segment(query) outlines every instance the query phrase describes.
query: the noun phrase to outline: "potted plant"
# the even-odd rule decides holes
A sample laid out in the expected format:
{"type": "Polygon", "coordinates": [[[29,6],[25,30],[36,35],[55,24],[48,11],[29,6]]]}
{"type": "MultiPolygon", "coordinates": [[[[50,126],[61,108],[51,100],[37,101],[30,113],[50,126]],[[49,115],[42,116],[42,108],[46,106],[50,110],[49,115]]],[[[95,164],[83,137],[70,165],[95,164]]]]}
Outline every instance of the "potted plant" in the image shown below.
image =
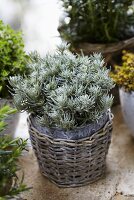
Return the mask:
{"type": "Polygon", "coordinates": [[[134,54],[126,51],[123,51],[122,61],[123,61],[122,65],[120,66],[115,66],[115,71],[111,72],[111,76],[115,82],[120,88],[119,90],[121,105],[124,118],[128,126],[131,130],[132,135],[134,136],[134,98],[134,54]]]}
{"type": "MultiPolygon", "coordinates": [[[[64,17],[60,20],[59,31],[63,39],[71,44],[73,48],[78,50],[82,49],[84,53],[88,55],[93,52],[100,52],[106,56],[108,53],[108,57],[111,57],[111,53],[117,52],[122,50],[127,46],[134,47],[134,39],[132,39],[134,36],[134,30],[133,32],[134,23],[133,0],[118,1],[102,0],[104,1],[94,0],[83,0],[79,1],[59,0],[62,2],[62,6],[64,10],[64,17]],[[128,40],[125,43],[124,40],[128,40]]],[[[109,60],[109,58],[106,59],[109,60]]]]}
{"type": "Polygon", "coordinates": [[[100,54],[95,54],[88,57],[73,54],[63,44],[53,55],[47,54],[43,59],[36,53],[31,54],[31,60],[27,67],[29,67],[30,75],[24,77],[20,76],[11,77],[10,82],[14,91],[14,100],[16,107],[20,110],[25,110],[30,114],[28,120],[29,130],[31,141],[37,157],[42,174],[48,177],[48,178],[59,186],[66,187],[83,185],[87,183],[95,181],[103,176],[105,169],[105,162],[106,156],[110,142],[112,126],[112,121],[109,109],[112,103],[113,98],[108,93],[111,88],[113,88],[113,82],[109,76],[108,78],[108,71],[104,66],[104,62],[100,54]]]}
{"type": "Polygon", "coordinates": [[[5,106],[0,108],[0,200],[4,200],[9,199],[14,197],[23,191],[27,190],[28,188],[23,183],[23,177],[22,175],[22,180],[19,179],[17,175],[17,173],[20,168],[18,162],[18,160],[22,152],[26,147],[27,141],[20,138],[17,138],[13,140],[9,135],[2,134],[3,128],[4,130],[7,124],[4,121],[6,117],[10,114],[15,112],[15,110],[10,108],[9,106],[5,106]]]}
{"type": "Polygon", "coordinates": [[[0,67],[0,97],[5,98],[7,98],[9,95],[8,89],[7,84],[8,86],[8,80],[9,76],[26,73],[26,69],[25,64],[26,54],[24,50],[24,42],[22,37],[22,33],[18,31],[14,31],[9,25],[5,25],[0,19],[0,67]]]}
{"type": "MultiPolygon", "coordinates": [[[[101,0],[83,0],[79,1],[73,0],[72,1],[68,0],[60,0],[62,4],[64,15],[60,21],[59,27],[58,29],[60,33],[61,38],[67,42],[71,43],[71,50],[74,52],[80,53],[82,49],[82,51],[85,55],[89,55],[94,52],[98,52],[102,54],[105,58],[107,64],[112,67],[116,64],[119,64],[121,61],[121,53],[123,49],[134,49],[134,17],[133,0],[127,0],[123,1],[121,0],[117,1],[107,0],[99,1],[101,0]]],[[[114,104],[119,104],[119,99],[118,88],[116,87],[111,91],[114,96],[114,104]]]]}
{"type": "MultiPolygon", "coordinates": [[[[22,33],[19,31],[14,31],[9,25],[5,25],[0,19],[0,105],[1,107],[8,104],[13,107],[13,104],[10,93],[8,91],[9,83],[8,85],[8,80],[9,76],[14,75],[20,74],[27,73],[27,71],[25,65],[25,60],[27,57],[27,56],[24,50],[24,42],[22,37],[22,33]]],[[[11,115],[6,119],[8,122],[8,126],[5,132],[9,133],[13,136],[15,129],[19,119],[19,113],[16,113],[11,115]]]]}

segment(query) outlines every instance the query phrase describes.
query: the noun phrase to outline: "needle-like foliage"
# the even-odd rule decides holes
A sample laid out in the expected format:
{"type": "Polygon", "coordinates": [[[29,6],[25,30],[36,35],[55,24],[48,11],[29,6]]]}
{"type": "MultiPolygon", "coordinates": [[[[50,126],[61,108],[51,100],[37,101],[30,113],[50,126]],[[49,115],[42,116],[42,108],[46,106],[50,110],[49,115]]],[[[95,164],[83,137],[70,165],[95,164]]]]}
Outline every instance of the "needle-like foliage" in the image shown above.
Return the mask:
{"type": "Polygon", "coordinates": [[[113,82],[108,75],[109,71],[105,68],[104,61],[100,54],[94,54],[89,57],[85,56],[75,55],[70,52],[69,51],[66,46],[61,46],[54,55],[48,54],[42,59],[37,53],[31,53],[31,60],[27,66],[30,71],[30,75],[24,77],[20,76],[10,77],[10,84],[12,85],[13,89],[14,102],[19,110],[25,110],[29,112],[34,114],[41,123],[46,126],[62,128],[68,130],[94,121],[99,119],[107,109],[111,106],[113,98],[109,94],[110,89],[113,88],[113,82]]]}

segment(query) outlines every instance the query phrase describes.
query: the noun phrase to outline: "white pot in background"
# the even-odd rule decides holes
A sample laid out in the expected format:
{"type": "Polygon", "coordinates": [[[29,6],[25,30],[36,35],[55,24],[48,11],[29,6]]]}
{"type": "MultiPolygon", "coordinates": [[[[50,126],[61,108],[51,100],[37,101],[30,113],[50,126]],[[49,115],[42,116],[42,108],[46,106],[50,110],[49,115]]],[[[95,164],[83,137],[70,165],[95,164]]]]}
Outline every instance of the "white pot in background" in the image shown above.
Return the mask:
{"type": "Polygon", "coordinates": [[[120,96],[120,100],[122,109],[123,116],[126,123],[128,127],[129,129],[130,127],[131,133],[134,137],[134,92],[128,93],[130,92],[126,92],[121,88],[119,91],[120,96]]]}

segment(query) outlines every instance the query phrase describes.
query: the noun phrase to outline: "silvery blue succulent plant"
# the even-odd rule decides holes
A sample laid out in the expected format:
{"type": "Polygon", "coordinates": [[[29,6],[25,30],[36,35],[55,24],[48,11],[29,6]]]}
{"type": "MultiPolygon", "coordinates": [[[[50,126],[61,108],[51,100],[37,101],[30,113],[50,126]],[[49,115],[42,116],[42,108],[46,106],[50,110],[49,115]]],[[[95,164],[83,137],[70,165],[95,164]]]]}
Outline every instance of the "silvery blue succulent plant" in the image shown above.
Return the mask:
{"type": "Polygon", "coordinates": [[[75,55],[69,51],[67,45],[61,45],[54,54],[48,54],[41,58],[36,51],[30,54],[30,60],[27,65],[29,71],[29,75],[23,77],[21,76],[15,76],[10,78],[10,83],[13,88],[13,95],[15,104],[18,109],[22,111],[24,110],[28,112],[28,113],[32,113],[41,124],[48,127],[57,127],[69,130],[98,120],[111,106],[113,99],[109,92],[114,86],[113,82],[109,76],[109,70],[105,66],[105,64],[101,54],[97,54],[95,53],[89,57],[81,55],[75,55]]]}

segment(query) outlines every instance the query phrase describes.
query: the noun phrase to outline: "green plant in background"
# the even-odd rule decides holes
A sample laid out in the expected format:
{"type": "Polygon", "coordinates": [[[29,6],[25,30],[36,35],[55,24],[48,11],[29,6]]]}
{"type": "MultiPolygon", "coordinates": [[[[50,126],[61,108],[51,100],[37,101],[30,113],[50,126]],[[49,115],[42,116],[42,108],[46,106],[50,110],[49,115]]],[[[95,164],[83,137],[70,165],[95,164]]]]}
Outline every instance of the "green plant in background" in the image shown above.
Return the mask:
{"type": "Polygon", "coordinates": [[[20,110],[25,110],[35,115],[41,124],[52,127],[57,127],[66,129],[66,130],[89,123],[99,119],[107,110],[111,106],[113,98],[108,94],[109,90],[113,87],[113,82],[110,77],[107,76],[109,72],[104,65],[104,61],[100,54],[95,54],[89,57],[71,54],[66,46],[61,46],[54,55],[47,54],[43,59],[36,53],[31,53],[31,62],[29,62],[28,66],[30,73],[28,76],[23,77],[19,76],[11,77],[10,80],[10,84],[12,85],[14,92],[14,100],[16,107],[20,110]]]}
{"type": "Polygon", "coordinates": [[[115,66],[115,70],[109,74],[111,74],[111,76],[115,82],[120,87],[124,88],[125,91],[129,92],[134,91],[134,53],[126,52],[128,51],[123,51],[122,62],[123,60],[122,66],[115,66]]]}
{"type": "Polygon", "coordinates": [[[81,1],[75,0],[61,0],[65,15],[60,24],[59,29],[62,38],[68,41],[74,45],[77,45],[78,42],[101,43],[108,43],[115,42],[129,38],[134,36],[134,19],[133,4],[133,0],[79,0],[81,1]]]}
{"type": "Polygon", "coordinates": [[[17,111],[15,109],[11,109],[9,106],[5,106],[0,108],[0,200],[4,200],[9,199],[28,189],[23,183],[23,177],[22,175],[22,180],[19,180],[17,173],[19,169],[18,163],[17,162],[22,152],[26,147],[27,141],[20,138],[13,139],[8,135],[3,134],[2,132],[6,127],[7,124],[3,121],[7,118],[8,115],[13,113],[17,111]]]}
{"type": "Polygon", "coordinates": [[[7,86],[7,81],[8,77],[12,75],[23,74],[25,71],[25,61],[26,55],[24,49],[24,43],[21,32],[17,32],[12,29],[9,25],[4,25],[4,24],[0,19],[0,93],[3,98],[4,95],[4,97],[8,94],[6,84],[7,86]]]}

